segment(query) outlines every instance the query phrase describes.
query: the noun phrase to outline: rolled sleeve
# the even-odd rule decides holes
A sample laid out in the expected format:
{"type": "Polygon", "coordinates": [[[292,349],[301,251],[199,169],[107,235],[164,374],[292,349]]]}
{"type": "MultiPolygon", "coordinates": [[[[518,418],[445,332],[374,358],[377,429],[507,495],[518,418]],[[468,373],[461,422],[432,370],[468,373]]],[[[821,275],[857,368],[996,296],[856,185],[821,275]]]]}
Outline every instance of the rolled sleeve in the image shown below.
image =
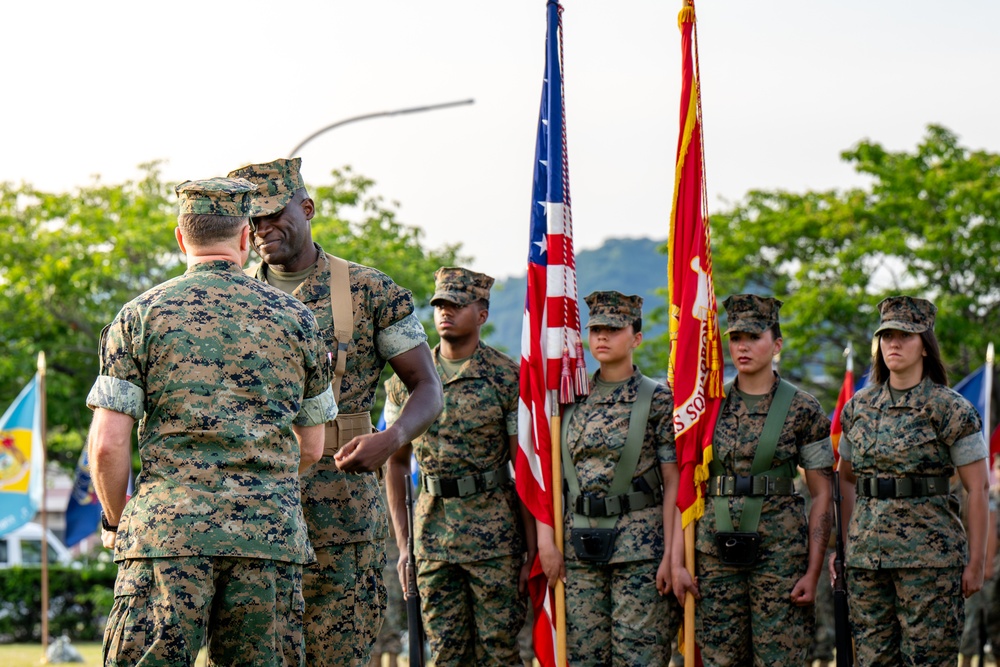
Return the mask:
{"type": "Polygon", "coordinates": [[[952,463],[958,467],[966,465],[987,458],[988,453],[984,439],[980,433],[975,433],[959,439],[952,446],[950,451],[952,463]]]}
{"type": "Polygon", "coordinates": [[[377,333],[375,342],[378,354],[385,359],[391,359],[418,346],[427,341],[427,336],[418,318],[411,313],[377,333]]]}
{"type": "Polygon", "coordinates": [[[138,421],[143,418],[145,397],[144,390],[130,382],[106,375],[100,375],[87,396],[87,406],[92,409],[102,408],[125,414],[138,421]]]}
{"type": "Polygon", "coordinates": [[[338,408],[331,388],[327,387],[325,391],[314,397],[304,399],[300,410],[293,423],[297,426],[313,426],[326,423],[335,419],[338,413],[338,408]]]}
{"type": "MultiPolygon", "coordinates": [[[[800,463],[803,469],[812,470],[832,467],[834,463],[834,459],[831,441],[828,436],[822,439],[808,444],[801,448],[801,456],[800,463]]],[[[843,448],[844,439],[842,437],[841,444],[843,448]]]]}

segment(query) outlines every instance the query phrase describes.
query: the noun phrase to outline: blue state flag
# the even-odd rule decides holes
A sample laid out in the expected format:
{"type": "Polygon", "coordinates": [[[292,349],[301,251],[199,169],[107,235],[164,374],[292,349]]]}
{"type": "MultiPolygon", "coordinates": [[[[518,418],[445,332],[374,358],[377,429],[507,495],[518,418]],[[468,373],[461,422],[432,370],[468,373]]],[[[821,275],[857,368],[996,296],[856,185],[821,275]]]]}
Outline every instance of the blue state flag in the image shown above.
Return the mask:
{"type": "Polygon", "coordinates": [[[989,392],[987,370],[990,364],[986,364],[971,373],[953,387],[954,390],[968,400],[975,408],[983,420],[983,430],[984,438],[989,442],[989,429],[987,409],[988,393],[989,392]]]}
{"type": "Polygon", "coordinates": [[[39,390],[39,378],[37,374],[8,408],[0,420],[0,536],[5,534],[32,520],[37,512],[41,503],[43,484],[43,446],[41,434],[41,403],[43,399],[39,390]]]}
{"type": "Polygon", "coordinates": [[[66,510],[66,531],[64,543],[68,548],[73,546],[96,532],[100,520],[101,506],[96,494],[90,470],[87,448],[83,447],[76,470],[74,482],[66,510]]]}

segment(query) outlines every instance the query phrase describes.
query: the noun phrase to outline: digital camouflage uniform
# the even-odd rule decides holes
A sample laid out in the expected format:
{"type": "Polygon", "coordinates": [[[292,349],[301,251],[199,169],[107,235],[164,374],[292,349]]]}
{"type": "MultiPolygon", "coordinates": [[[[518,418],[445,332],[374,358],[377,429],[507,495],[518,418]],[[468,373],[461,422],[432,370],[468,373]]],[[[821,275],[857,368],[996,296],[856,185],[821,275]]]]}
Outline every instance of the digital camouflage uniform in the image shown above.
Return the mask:
{"type": "MultiPolygon", "coordinates": [[[[851,604],[850,611],[859,665],[914,665],[955,664],[964,617],[961,576],[968,557],[966,534],[960,520],[958,498],[952,494],[911,498],[873,498],[858,496],[849,526],[846,562],[851,604]]],[[[864,388],[845,406],[841,418],[844,430],[840,445],[841,457],[850,462],[856,477],[899,477],[916,476],[950,477],[958,467],[986,458],[979,417],[974,408],[957,393],[926,378],[894,403],[887,383],[864,388]]]]}
{"type": "MultiPolygon", "coordinates": [[[[100,348],[101,372],[87,399],[88,406],[121,412],[139,421],[138,444],[141,466],[134,492],[120,519],[114,556],[120,567],[105,636],[105,665],[190,665],[207,639],[212,664],[303,665],[301,567],[313,558],[302,513],[298,472],[300,452],[291,427],[320,425],[336,414],[325,357],[313,315],[293,299],[244,275],[237,265],[226,260],[193,264],[183,275],[163,283],[126,304],[103,333],[100,348]]],[[[234,215],[229,210],[189,210],[203,183],[179,185],[183,212],[234,215]]]]}
{"type": "MultiPolygon", "coordinates": [[[[760,543],[758,559],[750,568],[726,565],[719,560],[714,538],[717,531],[713,497],[706,498],[706,509],[696,528],[696,566],[701,597],[696,616],[697,636],[705,666],[738,667],[804,664],[814,629],[814,607],[794,605],[789,594],[808,568],[808,529],[804,497],[797,495],[764,495],[758,528],[760,543]]],[[[712,457],[723,466],[726,475],[749,475],[762,430],[779,385],[777,373],[770,391],[750,410],[739,392],[738,378],[726,396],[714,433],[712,457]]],[[[830,422],[815,397],[796,389],[780,433],[771,466],[777,468],[788,462],[807,470],[831,468],[834,460],[830,440],[830,422]]],[[[725,301],[729,327],[726,333],[737,332],[762,333],[778,320],[779,300],[751,295],[735,295],[725,301]]],[[[729,514],[737,527],[746,496],[728,496],[729,514]]]]}
{"type": "MultiPolygon", "coordinates": [[[[590,665],[641,666],[668,665],[671,655],[670,641],[678,626],[679,613],[674,596],[660,596],[656,586],[656,573],[663,556],[664,543],[662,505],[655,505],[620,515],[616,523],[614,551],[607,564],[579,561],[572,545],[573,513],[569,506],[564,507],[564,550],[566,569],[567,649],[568,662],[575,667],[590,665]]],[[[607,496],[627,436],[631,412],[643,377],[637,369],[624,383],[603,383],[599,371],[592,377],[590,394],[574,410],[566,427],[567,443],[582,493],[607,496]]],[[[663,463],[676,463],[673,433],[673,401],[669,387],[659,384],[654,392],[634,480],[663,463]]]]}
{"type": "MultiPolygon", "coordinates": [[[[377,473],[346,474],[338,470],[332,456],[326,456],[303,476],[302,501],[310,539],[316,552],[316,563],[305,568],[303,578],[307,664],[311,667],[346,665],[366,667],[386,609],[386,590],[383,579],[386,557],[387,514],[377,473]]],[[[348,268],[354,323],[338,404],[342,414],[369,412],[374,405],[379,376],[387,361],[426,342],[426,334],[415,315],[411,293],[374,268],[351,262],[348,268]]],[[[267,196],[253,200],[252,215],[266,215],[284,207],[297,189],[304,187],[299,171],[300,158],[244,167],[229,174],[255,182],[267,196]]],[[[313,311],[327,351],[336,359],[337,347],[331,305],[329,260],[317,243],[319,258],[312,272],[291,294],[313,311]]],[[[254,273],[259,280],[267,280],[267,266],[261,263],[254,273]]]]}
{"type": "MultiPolygon", "coordinates": [[[[517,637],[525,619],[526,601],[518,594],[518,580],[525,550],[518,500],[512,480],[494,489],[462,497],[441,497],[422,490],[417,497],[414,510],[415,555],[422,616],[435,667],[459,667],[491,665],[502,667],[520,664],[517,637]]],[[[455,479],[509,468],[511,437],[517,435],[518,367],[508,356],[480,342],[471,357],[450,378],[442,368],[440,345],[433,350],[434,361],[443,385],[444,408],[436,421],[412,444],[422,478],[455,479]]],[[[437,288],[431,302],[445,300],[463,307],[477,299],[488,299],[493,279],[482,274],[450,267],[437,271],[437,288]]],[[[387,381],[387,422],[392,424],[408,394],[398,376],[387,381]]]]}

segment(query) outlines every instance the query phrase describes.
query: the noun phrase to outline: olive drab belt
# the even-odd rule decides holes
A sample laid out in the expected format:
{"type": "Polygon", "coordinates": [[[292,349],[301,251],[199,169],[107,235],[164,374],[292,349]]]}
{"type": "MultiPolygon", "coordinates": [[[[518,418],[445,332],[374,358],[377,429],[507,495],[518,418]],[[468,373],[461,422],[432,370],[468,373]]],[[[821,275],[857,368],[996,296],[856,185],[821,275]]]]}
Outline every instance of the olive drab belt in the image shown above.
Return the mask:
{"type": "Polygon", "coordinates": [[[768,475],[724,475],[712,477],[708,480],[707,495],[712,496],[761,496],[794,495],[793,481],[791,477],[768,475]]]}
{"type": "Polygon", "coordinates": [[[496,470],[457,478],[442,478],[423,474],[421,482],[423,489],[432,496],[446,498],[466,497],[498,488],[511,480],[509,466],[506,465],[496,470]]]}
{"type": "Polygon", "coordinates": [[[881,499],[894,498],[914,498],[949,494],[949,478],[945,477],[913,477],[890,478],[874,477],[858,477],[856,484],[857,496],[881,499]]]}
{"type": "Polygon", "coordinates": [[[653,467],[642,476],[633,480],[630,493],[602,496],[590,493],[584,493],[577,495],[568,494],[569,505],[573,507],[575,513],[588,517],[613,517],[649,507],[662,505],[663,496],[662,489],[662,482],[659,468],[653,467]]]}

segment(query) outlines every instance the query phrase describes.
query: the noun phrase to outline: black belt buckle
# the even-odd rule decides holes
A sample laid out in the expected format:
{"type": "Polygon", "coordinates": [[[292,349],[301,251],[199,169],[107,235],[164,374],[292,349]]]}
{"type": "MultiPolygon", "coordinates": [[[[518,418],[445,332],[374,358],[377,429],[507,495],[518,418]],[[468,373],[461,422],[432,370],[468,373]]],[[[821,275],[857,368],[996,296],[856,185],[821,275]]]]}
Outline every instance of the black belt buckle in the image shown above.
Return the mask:
{"type": "Polygon", "coordinates": [[[608,562],[613,554],[616,533],[614,528],[608,529],[581,529],[573,528],[571,532],[571,543],[579,560],[589,562],[599,562],[604,563],[608,562]]]}
{"type": "Polygon", "coordinates": [[[875,478],[876,483],[875,494],[877,498],[896,498],[896,480],[891,478],[875,478]]]}
{"type": "Polygon", "coordinates": [[[592,493],[584,493],[577,497],[576,506],[576,513],[591,517],[606,517],[607,513],[606,498],[592,493]]]}
{"type": "Polygon", "coordinates": [[[736,475],[735,474],[734,495],[743,496],[753,495],[753,480],[752,476],[736,475]]]}
{"type": "Polygon", "coordinates": [[[759,553],[760,535],[756,532],[717,532],[714,537],[719,559],[726,565],[742,567],[752,566],[756,561],[759,553]]]}

